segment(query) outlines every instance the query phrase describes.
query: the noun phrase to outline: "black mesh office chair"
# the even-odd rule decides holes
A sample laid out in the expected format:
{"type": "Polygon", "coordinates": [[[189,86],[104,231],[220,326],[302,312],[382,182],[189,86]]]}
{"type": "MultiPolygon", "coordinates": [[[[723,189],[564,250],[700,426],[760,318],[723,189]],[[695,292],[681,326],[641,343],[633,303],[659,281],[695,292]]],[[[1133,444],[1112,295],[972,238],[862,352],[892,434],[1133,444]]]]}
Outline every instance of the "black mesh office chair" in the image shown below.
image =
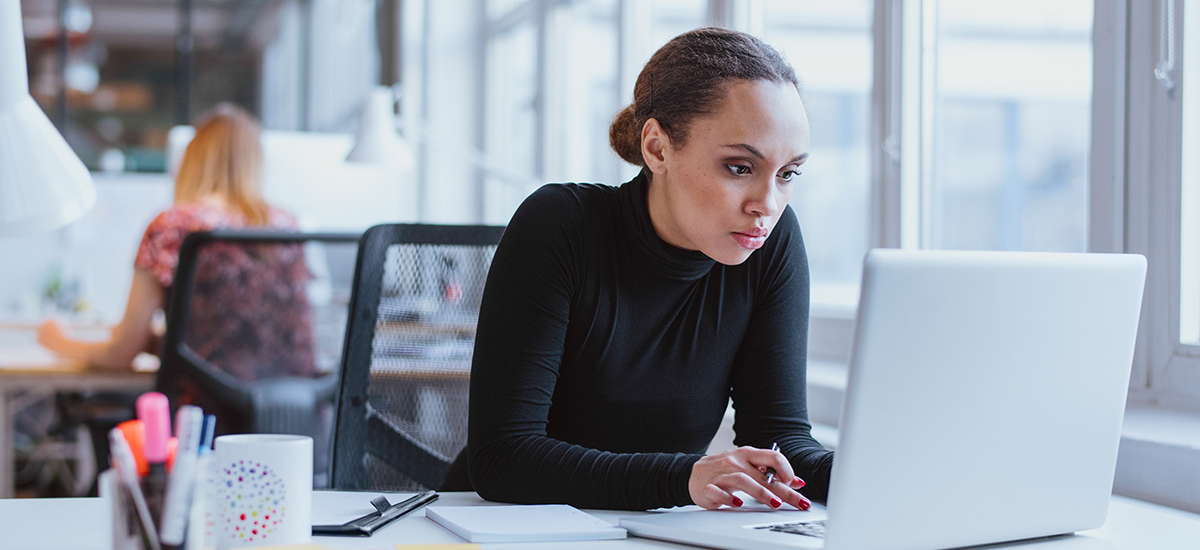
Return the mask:
{"type": "Polygon", "coordinates": [[[335,435],[332,487],[344,490],[410,490],[426,488],[463,489],[469,486],[464,463],[455,464],[455,475],[447,476],[466,443],[468,384],[478,312],[487,273],[504,227],[478,226],[385,225],[369,228],[360,244],[347,336],[335,435]]]}
{"type": "Polygon", "coordinates": [[[333,411],[359,234],[286,232],[262,230],[219,230],[189,234],[183,242],[167,309],[167,325],[155,387],[170,398],[173,409],[181,403],[193,403],[218,416],[217,433],[290,433],[314,437],[314,484],[327,486],[333,411]]]}

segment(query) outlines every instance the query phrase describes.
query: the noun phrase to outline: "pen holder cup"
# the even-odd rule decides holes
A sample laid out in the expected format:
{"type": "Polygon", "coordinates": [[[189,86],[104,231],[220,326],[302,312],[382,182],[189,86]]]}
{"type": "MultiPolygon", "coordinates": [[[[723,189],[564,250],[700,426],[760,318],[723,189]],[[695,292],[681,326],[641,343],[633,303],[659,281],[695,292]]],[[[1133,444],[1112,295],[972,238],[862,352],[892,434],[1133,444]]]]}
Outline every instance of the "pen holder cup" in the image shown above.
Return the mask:
{"type": "Polygon", "coordinates": [[[111,468],[100,473],[97,481],[99,497],[106,502],[111,515],[112,533],[112,550],[138,550],[142,548],[140,527],[135,518],[135,512],[128,496],[122,493],[121,485],[116,471],[111,468]]]}
{"type": "Polygon", "coordinates": [[[269,434],[236,434],[217,437],[214,444],[215,464],[211,480],[209,513],[212,521],[212,532],[218,550],[308,543],[311,539],[311,524],[313,455],[311,438],[304,436],[269,434]]]}

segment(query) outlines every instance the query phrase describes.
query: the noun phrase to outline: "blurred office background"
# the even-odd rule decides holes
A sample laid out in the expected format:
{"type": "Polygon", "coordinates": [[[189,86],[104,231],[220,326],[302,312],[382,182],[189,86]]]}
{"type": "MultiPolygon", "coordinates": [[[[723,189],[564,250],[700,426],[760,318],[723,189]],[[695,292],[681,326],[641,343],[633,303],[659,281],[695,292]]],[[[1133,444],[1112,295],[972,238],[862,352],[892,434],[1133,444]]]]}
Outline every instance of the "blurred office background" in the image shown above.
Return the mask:
{"type": "MultiPolygon", "coordinates": [[[[523,198],[544,182],[579,181],[619,184],[636,174],[607,148],[607,123],[629,100],[638,71],[654,50],[678,33],[705,25],[731,26],[756,34],[783,52],[800,73],[812,126],[812,154],[792,201],[806,235],[818,308],[853,309],[862,255],[872,243],[872,92],[878,66],[901,66],[899,47],[877,65],[876,2],[797,0],[21,0],[32,93],[95,174],[101,202],[83,221],[53,234],[0,242],[8,267],[0,276],[0,317],[39,317],[48,305],[100,321],[115,321],[122,309],[138,237],[151,216],[171,202],[168,133],[219,102],[228,100],[250,109],[283,141],[301,131],[319,137],[268,149],[268,168],[285,174],[268,175],[268,197],[296,210],[308,229],[361,229],[378,220],[504,224],[523,198]],[[415,167],[395,174],[363,173],[339,165],[360,123],[360,110],[370,89],[390,85],[398,102],[396,125],[415,154],[415,167]]],[[[1093,5],[1087,0],[992,2],[941,0],[926,8],[928,44],[918,70],[909,62],[906,78],[931,79],[918,105],[923,128],[905,149],[927,166],[919,178],[921,212],[911,239],[933,248],[1083,251],[1086,241],[1093,5]]],[[[899,156],[899,135],[887,141],[899,156]]]]}
{"type": "Polygon", "coordinates": [[[1200,44],[1183,31],[1200,29],[1200,13],[1175,0],[4,0],[21,2],[32,94],[94,174],[100,202],[80,221],[51,234],[0,240],[0,321],[34,322],[54,310],[84,322],[115,323],[124,308],[138,239],[153,215],[171,203],[172,131],[222,100],[238,103],[263,120],[267,198],[296,212],[304,229],[360,230],[379,221],[504,224],[525,196],[546,182],[622,183],[637,173],[608,150],[607,129],[611,118],[628,103],[639,69],[657,48],[680,32],[707,25],[731,27],[760,36],[781,51],[799,72],[812,129],[811,154],[791,200],[804,232],[813,280],[809,346],[809,412],[814,422],[836,427],[863,255],[870,247],[1145,253],[1150,269],[1116,485],[1118,492],[1200,511],[1194,476],[1150,478],[1148,472],[1195,472],[1200,389],[1200,157],[1182,154],[1200,141],[1200,86],[1184,87],[1185,72],[1200,73],[1200,44]],[[346,163],[367,95],[382,85],[395,101],[393,123],[414,156],[410,166],[346,163]]]}

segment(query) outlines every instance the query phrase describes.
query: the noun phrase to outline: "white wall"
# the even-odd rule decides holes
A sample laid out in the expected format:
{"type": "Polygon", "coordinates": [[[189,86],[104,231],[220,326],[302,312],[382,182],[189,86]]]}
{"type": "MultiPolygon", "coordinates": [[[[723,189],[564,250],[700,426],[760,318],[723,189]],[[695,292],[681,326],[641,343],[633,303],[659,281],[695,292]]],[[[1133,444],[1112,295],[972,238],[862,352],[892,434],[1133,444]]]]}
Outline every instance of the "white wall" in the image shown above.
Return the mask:
{"type": "Polygon", "coordinates": [[[52,270],[59,265],[65,282],[78,284],[81,297],[89,306],[80,313],[84,320],[118,321],[123,313],[131,282],[136,251],[145,227],[157,213],[170,205],[173,197],[173,183],[166,174],[113,176],[94,174],[98,198],[96,204],[81,220],[57,231],[20,237],[0,239],[0,319],[34,321],[41,319],[42,296],[52,270]]]}

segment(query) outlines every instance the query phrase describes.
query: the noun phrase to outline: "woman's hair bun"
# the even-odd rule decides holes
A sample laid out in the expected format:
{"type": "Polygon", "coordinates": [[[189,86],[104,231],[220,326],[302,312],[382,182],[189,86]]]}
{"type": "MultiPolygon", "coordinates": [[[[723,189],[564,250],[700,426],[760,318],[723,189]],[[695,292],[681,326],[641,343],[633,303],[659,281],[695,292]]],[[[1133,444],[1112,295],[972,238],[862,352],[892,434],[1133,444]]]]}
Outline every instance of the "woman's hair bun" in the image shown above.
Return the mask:
{"type": "Polygon", "coordinates": [[[686,143],[690,126],[697,118],[711,114],[719,110],[730,80],[756,81],[760,80],[782,84],[791,84],[799,93],[800,85],[794,70],[775,49],[749,34],[722,28],[708,27],[687,32],[675,37],[652,55],[641,71],[634,85],[632,105],[617,114],[610,127],[610,145],[623,160],[638,166],[645,166],[640,143],[643,124],[651,118],[655,119],[674,148],[681,149],[686,143]]]}
{"type": "Polygon", "coordinates": [[[637,123],[634,106],[630,105],[617,114],[610,126],[609,133],[610,145],[616,154],[625,161],[636,166],[645,166],[641,150],[641,128],[637,123]]]}

